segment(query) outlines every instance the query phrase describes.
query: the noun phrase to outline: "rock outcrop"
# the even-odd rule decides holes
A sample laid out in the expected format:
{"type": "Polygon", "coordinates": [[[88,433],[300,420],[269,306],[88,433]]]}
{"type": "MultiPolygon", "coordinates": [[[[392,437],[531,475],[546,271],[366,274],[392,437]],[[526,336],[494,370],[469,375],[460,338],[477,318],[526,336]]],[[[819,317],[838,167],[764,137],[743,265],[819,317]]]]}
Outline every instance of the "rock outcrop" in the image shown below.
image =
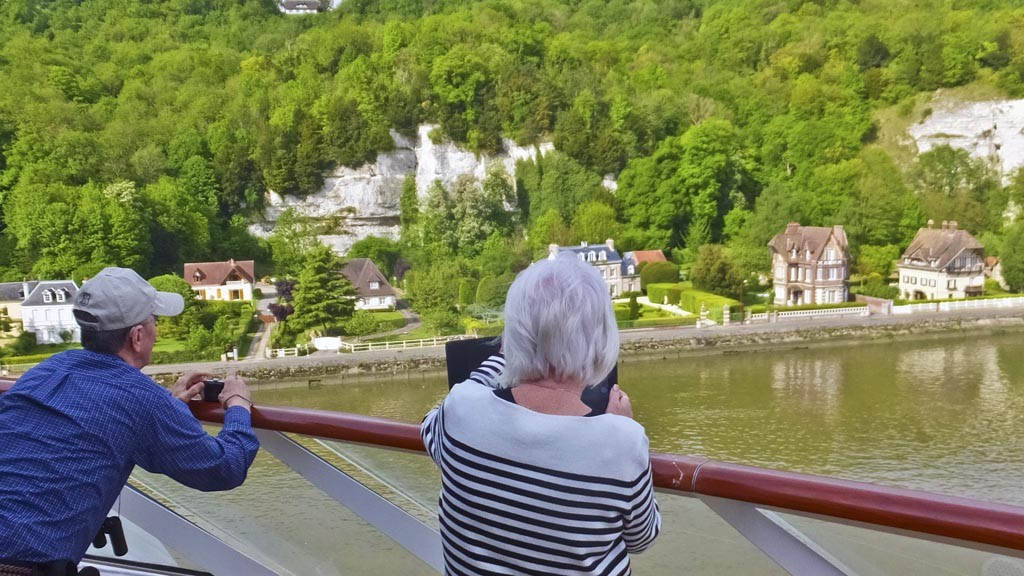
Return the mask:
{"type": "Polygon", "coordinates": [[[435,143],[430,136],[434,126],[419,126],[417,139],[410,139],[392,131],[395,150],[379,154],[376,161],[357,168],[339,167],[326,177],[324,187],[317,193],[306,197],[282,196],[270,191],[264,216],[266,222],[250,226],[251,232],[263,236],[270,235],[277,220],[286,209],[292,208],[302,215],[315,218],[345,216],[345,234],[320,236],[321,240],[343,255],[354,242],[370,235],[397,239],[399,231],[400,200],[404,182],[408,176],[415,176],[418,196],[424,199],[431,184],[437,179],[448,187],[462,174],[471,174],[482,180],[493,163],[501,163],[510,175],[515,175],[515,162],[521,159],[534,159],[554,149],[550,143],[527,147],[519,146],[509,140],[503,140],[503,151],[493,156],[475,154],[447,141],[435,143]]]}
{"type": "Polygon", "coordinates": [[[920,123],[911,127],[909,131],[916,144],[919,153],[924,153],[943,144],[968,151],[973,157],[986,159],[998,169],[1005,184],[1016,170],[1024,166],[1024,100],[1001,100],[981,102],[964,102],[936,99],[932,113],[920,123]]]}

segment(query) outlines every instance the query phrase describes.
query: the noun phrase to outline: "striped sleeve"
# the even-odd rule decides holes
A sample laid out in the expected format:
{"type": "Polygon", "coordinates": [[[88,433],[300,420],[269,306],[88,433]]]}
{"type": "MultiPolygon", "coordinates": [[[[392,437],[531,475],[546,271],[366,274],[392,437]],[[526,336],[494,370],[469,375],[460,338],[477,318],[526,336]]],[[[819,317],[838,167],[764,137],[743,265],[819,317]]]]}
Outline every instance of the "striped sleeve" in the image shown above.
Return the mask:
{"type": "Polygon", "coordinates": [[[498,380],[505,368],[505,361],[503,355],[498,354],[490,357],[486,360],[470,374],[467,380],[491,388],[498,388],[499,384],[498,380]]]}
{"type": "Polygon", "coordinates": [[[661,524],[660,510],[654,495],[651,469],[649,467],[642,476],[636,490],[632,495],[630,510],[626,515],[623,536],[628,552],[633,553],[639,553],[650,547],[660,532],[661,524]]]}

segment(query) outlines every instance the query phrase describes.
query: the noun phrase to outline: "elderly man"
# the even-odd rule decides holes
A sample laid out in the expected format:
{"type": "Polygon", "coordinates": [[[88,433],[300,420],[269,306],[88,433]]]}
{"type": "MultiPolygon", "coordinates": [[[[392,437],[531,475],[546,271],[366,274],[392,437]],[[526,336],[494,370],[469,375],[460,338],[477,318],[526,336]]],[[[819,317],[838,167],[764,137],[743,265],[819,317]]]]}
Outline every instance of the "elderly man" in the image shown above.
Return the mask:
{"type": "Polygon", "coordinates": [[[107,268],[81,286],[72,310],[81,329],[83,350],[68,350],[52,357],[26,373],[7,393],[0,396],[0,574],[62,573],[81,560],[136,464],[154,473],[162,473],[192,488],[208,491],[233,489],[242,483],[259,447],[252,428],[250,391],[242,378],[228,377],[219,399],[225,409],[224,426],[216,437],[210,436],[187,408],[188,400],[202,391],[205,374],[187,373],[168,391],[140,371],[150,362],[156,337],[156,317],[181,314],[184,304],[181,295],[158,291],[131,269],[107,268]]]}

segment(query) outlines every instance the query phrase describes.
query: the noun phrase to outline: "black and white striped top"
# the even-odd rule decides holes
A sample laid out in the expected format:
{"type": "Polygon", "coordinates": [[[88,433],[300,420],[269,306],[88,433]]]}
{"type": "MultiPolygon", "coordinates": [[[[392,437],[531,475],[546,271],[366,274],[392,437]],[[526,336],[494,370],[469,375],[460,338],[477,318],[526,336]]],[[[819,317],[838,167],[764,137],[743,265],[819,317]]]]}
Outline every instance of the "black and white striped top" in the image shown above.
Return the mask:
{"type": "Polygon", "coordinates": [[[642,427],[632,419],[616,415],[584,417],[541,414],[502,399],[493,393],[494,378],[504,366],[500,358],[492,358],[466,381],[455,386],[440,407],[427,414],[420,431],[429,452],[441,470],[440,522],[447,575],[524,575],[630,574],[628,552],[639,552],[650,546],[660,530],[661,518],[653,493],[647,438],[642,427]]]}

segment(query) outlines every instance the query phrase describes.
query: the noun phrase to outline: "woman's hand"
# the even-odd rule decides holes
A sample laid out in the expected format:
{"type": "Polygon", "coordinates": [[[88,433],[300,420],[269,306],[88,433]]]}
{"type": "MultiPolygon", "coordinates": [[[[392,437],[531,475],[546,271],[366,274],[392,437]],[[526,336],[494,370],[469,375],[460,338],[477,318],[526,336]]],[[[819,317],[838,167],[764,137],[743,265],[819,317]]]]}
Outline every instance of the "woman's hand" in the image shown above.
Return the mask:
{"type": "Polygon", "coordinates": [[[612,388],[609,394],[609,399],[606,413],[624,416],[629,418],[633,418],[633,412],[630,400],[627,394],[616,384],[612,388]]]}

